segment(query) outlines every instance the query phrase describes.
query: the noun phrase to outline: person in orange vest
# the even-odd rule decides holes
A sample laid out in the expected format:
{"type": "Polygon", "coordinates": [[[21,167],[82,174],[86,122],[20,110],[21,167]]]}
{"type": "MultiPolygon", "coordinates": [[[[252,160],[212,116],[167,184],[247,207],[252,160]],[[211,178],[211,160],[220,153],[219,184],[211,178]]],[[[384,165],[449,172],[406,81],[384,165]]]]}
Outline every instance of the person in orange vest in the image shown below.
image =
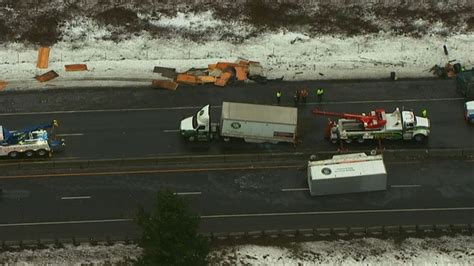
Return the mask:
{"type": "Polygon", "coordinates": [[[299,93],[303,104],[306,104],[306,102],[308,94],[308,90],[306,88],[302,88],[304,89],[301,89],[299,93]]]}

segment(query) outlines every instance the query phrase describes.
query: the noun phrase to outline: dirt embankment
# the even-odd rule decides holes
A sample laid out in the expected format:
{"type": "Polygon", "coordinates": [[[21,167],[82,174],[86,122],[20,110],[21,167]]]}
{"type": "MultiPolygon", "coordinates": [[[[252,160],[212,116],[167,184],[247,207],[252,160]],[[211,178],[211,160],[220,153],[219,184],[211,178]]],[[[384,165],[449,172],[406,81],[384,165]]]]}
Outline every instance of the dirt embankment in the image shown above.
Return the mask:
{"type": "Polygon", "coordinates": [[[307,33],[308,35],[325,34],[341,34],[350,36],[354,35],[387,31],[410,36],[421,36],[427,33],[427,25],[438,23],[446,28],[436,34],[447,35],[451,32],[474,32],[474,1],[457,0],[423,1],[379,0],[375,1],[363,0],[352,1],[340,0],[305,0],[285,1],[281,3],[264,0],[216,2],[211,0],[206,4],[191,0],[171,1],[147,1],[129,0],[117,5],[114,1],[85,0],[79,1],[62,1],[0,0],[0,42],[19,42],[46,45],[51,45],[62,40],[61,26],[67,21],[73,21],[80,17],[88,17],[105,27],[112,28],[112,35],[107,38],[117,42],[144,31],[158,38],[173,37],[177,35],[187,38],[199,39],[206,38],[201,34],[195,35],[188,31],[180,32],[151,23],[149,19],[158,20],[165,16],[169,17],[181,12],[203,12],[212,11],[215,17],[227,22],[238,21],[255,26],[257,35],[262,32],[282,29],[307,33]]]}

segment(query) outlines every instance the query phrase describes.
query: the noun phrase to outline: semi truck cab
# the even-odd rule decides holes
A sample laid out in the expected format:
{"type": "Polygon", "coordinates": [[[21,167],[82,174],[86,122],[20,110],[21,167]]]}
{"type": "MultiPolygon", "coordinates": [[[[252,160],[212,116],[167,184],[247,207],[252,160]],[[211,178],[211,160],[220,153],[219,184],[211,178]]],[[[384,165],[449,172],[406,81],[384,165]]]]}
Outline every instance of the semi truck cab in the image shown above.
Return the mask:
{"type": "Polygon", "coordinates": [[[467,102],[466,102],[464,107],[465,109],[465,118],[468,122],[473,123],[474,123],[474,101],[469,101],[467,102]]]}
{"type": "Polygon", "coordinates": [[[181,121],[180,128],[181,135],[190,141],[207,141],[212,140],[213,136],[211,128],[210,117],[209,113],[210,105],[206,105],[194,115],[190,117],[186,118],[181,121]]]}
{"type": "Polygon", "coordinates": [[[403,139],[414,139],[419,142],[429,136],[430,132],[430,123],[428,118],[421,117],[415,116],[413,112],[409,111],[402,111],[403,131],[403,139]]]}

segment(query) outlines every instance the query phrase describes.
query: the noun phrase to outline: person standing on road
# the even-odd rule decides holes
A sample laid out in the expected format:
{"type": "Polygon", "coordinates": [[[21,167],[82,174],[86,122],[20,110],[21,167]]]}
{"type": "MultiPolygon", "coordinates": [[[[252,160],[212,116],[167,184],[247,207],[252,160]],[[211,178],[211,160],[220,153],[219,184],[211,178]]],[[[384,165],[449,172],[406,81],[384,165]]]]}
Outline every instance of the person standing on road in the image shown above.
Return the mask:
{"type": "Polygon", "coordinates": [[[427,110],[425,109],[423,109],[421,113],[422,115],[422,117],[427,118],[427,110]]]}
{"type": "Polygon", "coordinates": [[[277,104],[280,104],[281,103],[281,99],[282,93],[279,89],[276,93],[277,104]]]}
{"type": "Polygon", "coordinates": [[[318,100],[318,102],[322,102],[322,98],[324,93],[324,89],[322,88],[317,88],[316,93],[318,100]]]}
{"type": "Polygon", "coordinates": [[[295,107],[298,106],[300,95],[299,96],[299,92],[300,91],[296,90],[293,97],[294,97],[294,103],[295,107]]]}
{"type": "Polygon", "coordinates": [[[306,104],[306,102],[308,94],[308,90],[305,88],[304,88],[300,90],[300,96],[303,104],[306,104]]]}

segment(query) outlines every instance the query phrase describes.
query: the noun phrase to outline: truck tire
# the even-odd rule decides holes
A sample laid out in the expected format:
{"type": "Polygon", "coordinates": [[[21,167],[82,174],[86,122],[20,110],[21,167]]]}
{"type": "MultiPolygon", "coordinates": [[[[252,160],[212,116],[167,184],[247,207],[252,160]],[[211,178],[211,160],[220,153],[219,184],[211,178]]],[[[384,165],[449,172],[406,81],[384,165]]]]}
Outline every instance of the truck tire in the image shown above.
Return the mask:
{"type": "Polygon", "coordinates": [[[345,142],[348,144],[352,143],[352,139],[348,138],[344,140],[346,141],[345,142]]]}
{"type": "Polygon", "coordinates": [[[422,142],[425,138],[425,136],[421,134],[418,134],[414,136],[414,140],[417,142],[422,142]]]}
{"type": "Polygon", "coordinates": [[[359,143],[364,143],[365,139],[361,137],[362,138],[358,138],[357,141],[359,143]]]}
{"type": "Polygon", "coordinates": [[[17,158],[19,155],[19,153],[15,151],[11,151],[13,152],[8,153],[8,156],[11,158],[17,158]]]}
{"type": "Polygon", "coordinates": [[[37,154],[42,157],[47,155],[48,153],[46,150],[42,149],[41,149],[37,151],[37,154]]]}
{"type": "Polygon", "coordinates": [[[34,151],[30,150],[28,150],[24,153],[26,156],[27,157],[32,157],[34,155],[34,151]]]}
{"type": "Polygon", "coordinates": [[[223,138],[224,142],[229,142],[230,140],[230,138],[229,137],[225,137],[223,138]]]}
{"type": "Polygon", "coordinates": [[[193,136],[191,136],[187,139],[191,142],[194,142],[195,141],[195,137],[193,136]]]}

